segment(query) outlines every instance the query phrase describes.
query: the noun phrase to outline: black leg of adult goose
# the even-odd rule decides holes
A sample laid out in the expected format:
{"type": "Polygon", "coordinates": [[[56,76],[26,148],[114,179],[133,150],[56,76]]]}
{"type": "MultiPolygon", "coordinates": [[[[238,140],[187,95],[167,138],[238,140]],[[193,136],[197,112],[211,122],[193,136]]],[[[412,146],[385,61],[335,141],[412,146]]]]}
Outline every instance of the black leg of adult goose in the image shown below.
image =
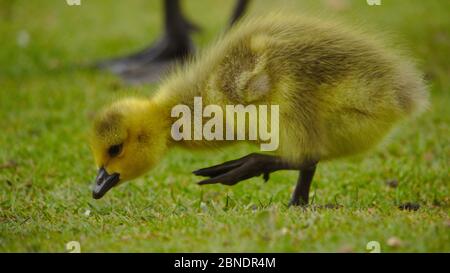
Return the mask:
{"type": "Polygon", "coordinates": [[[190,36],[190,30],[198,28],[189,23],[182,14],[179,2],[179,0],[165,0],[165,32],[162,38],[158,41],[149,50],[150,52],[128,67],[120,72],[119,74],[125,82],[132,84],[151,83],[157,81],[168,72],[173,65],[184,60],[194,52],[194,45],[190,36]]]}
{"type": "Polygon", "coordinates": [[[230,27],[238,21],[243,15],[248,7],[250,0],[237,0],[231,17],[229,25],[230,27]]]}
{"type": "MultiPolygon", "coordinates": [[[[161,39],[151,46],[131,55],[97,63],[97,67],[108,70],[121,76],[125,82],[132,84],[149,83],[158,81],[173,65],[184,60],[195,51],[194,45],[190,36],[191,32],[198,31],[200,28],[187,20],[182,13],[179,0],[164,0],[165,24],[165,31],[161,39]]],[[[230,26],[236,22],[245,12],[250,0],[237,0],[230,22],[230,26]]]]}
{"type": "Polygon", "coordinates": [[[300,206],[307,205],[310,185],[314,174],[317,162],[306,162],[302,164],[291,164],[283,161],[280,157],[253,153],[239,159],[230,161],[210,167],[197,170],[193,172],[196,175],[210,178],[198,182],[199,185],[216,184],[218,183],[231,186],[236,184],[241,181],[254,177],[262,175],[266,183],[268,181],[270,173],[281,170],[300,170],[300,176],[290,202],[289,205],[300,206]]]}
{"type": "MultiPolygon", "coordinates": [[[[160,50],[153,54],[151,58],[147,58],[140,62],[135,66],[120,73],[121,77],[127,82],[131,84],[151,83],[157,81],[169,71],[171,67],[178,62],[182,62],[190,55],[194,53],[194,46],[190,37],[188,29],[189,23],[183,18],[178,1],[174,2],[168,1],[171,3],[166,4],[166,35],[161,41],[160,50]]],[[[230,22],[230,26],[234,24],[244,13],[250,0],[237,0],[230,22]]]]}
{"type": "Polygon", "coordinates": [[[189,35],[192,32],[199,31],[199,27],[187,20],[182,13],[179,0],[164,0],[164,24],[165,28],[163,36],[152,45],[136,53],[125,56],[103,61],[97,63],[97,68],[109,70],[114,73],[121,74],[131,70],[136,69],[146,63],[159,62],[164,62],[182,58],[192,53],[193,51],[193,45],[189,35]]]}

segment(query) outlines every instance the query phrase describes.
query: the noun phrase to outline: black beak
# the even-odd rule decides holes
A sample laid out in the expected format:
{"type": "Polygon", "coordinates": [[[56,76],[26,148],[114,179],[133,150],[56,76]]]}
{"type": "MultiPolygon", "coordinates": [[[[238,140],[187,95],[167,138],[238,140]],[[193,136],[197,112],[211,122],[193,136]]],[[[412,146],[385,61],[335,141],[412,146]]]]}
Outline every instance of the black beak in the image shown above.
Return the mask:
{"type": "Polygon", "coordinates": [[[102,166],[98,171],[98,172],[93,189],[93,198],[95,199],[99,199],[105,195],[108,191],[118,183],[120,179],[120,175],[118,173],[108,174],[105,169],[102,166]]]}

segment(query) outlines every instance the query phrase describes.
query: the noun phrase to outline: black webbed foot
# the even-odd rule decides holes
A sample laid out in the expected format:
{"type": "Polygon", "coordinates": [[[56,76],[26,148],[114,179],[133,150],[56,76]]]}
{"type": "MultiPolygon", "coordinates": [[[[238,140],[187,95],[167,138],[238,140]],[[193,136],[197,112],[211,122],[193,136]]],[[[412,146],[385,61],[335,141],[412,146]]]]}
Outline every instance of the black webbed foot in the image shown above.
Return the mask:
{"type": "Polygon", "coordinates": [[[211,177],[197,183],[200,185],[213,184],[220,183],[226,185],[234,185],[241,181],[257,176],[263,175],[265,182],[268,181],[270,172],[277,171],[277,166],[283,164],[278,157],[268,155],[256,154],[251,154],[236,160],[228,161],[224,163],[210,167],[197,170],[193,172],[195,175],[209,177],[211,177]]]}
{"type": "Polygon", "coordinates": [[[178,62],[181,62],[194,53],[195,49],[192,40],[188,36],[180,38],[181,37],[173,37],[169,35],[165,35],[153,45],[134,55],[108,60],[102,61],[96,64],[96,67],[100,69],[107,70],[120,76],[127,82],[133,83],[150,82],[148,83],[154,82],[161,78],[172,66],[178,62]]]}
{"type": "Polygon", "coordinates": [[[156,82],[166,75],[176,64],[183,63],[189,56],[193,55],[195,50],[192,42],[190,39],[183,42],[174,42],[167,38],[167,40],[160,41],[155,51],[135,63],[127,65],[127,68],[118,73],[121,78],[126,82],[130,84],[152,83],[156,82]]]}

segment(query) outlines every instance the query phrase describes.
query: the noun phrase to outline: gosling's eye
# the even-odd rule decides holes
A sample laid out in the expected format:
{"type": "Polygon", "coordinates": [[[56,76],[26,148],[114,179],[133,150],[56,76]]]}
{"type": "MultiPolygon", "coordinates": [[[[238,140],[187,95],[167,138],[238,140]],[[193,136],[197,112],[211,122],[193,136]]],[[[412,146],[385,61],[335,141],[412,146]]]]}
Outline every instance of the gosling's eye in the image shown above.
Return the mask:
{"type": "Polygon", "coordinates": [[[115,145],[111,146],[108,150],[108,153],[110,157],[114,157],[118,155],[119,155],[122,150],[123,144],[117,144],[119,145],[115,145]]]}

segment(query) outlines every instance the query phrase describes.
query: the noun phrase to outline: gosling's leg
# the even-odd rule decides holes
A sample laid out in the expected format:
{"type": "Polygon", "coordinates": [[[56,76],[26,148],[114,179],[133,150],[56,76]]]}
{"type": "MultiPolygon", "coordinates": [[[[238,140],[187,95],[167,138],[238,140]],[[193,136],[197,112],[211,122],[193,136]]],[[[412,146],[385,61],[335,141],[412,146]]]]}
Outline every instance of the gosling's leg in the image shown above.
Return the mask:
{"type": "Polygon", "coordinates": [[[228,161],[224,163],[210,167],[197,170],[193,172],[195,175],[209,177],[209,178],[198,182],[199,185],[214,184],[218,183],[231,186],[236,184],[241,181],[257,176],[263,175],[264,180],[267,182],[269,178],[269,173],[281,170],[300,170],[300,173],[297,184],[289,204],[291,206],[303,206],[308,204],[310,186],[316,169],[317,161],[310,161],[295,165],[283,161],[280,157],[253,153],[236,160],[228,161]]]}
{"type": "Polygon", "coordinates": [[[301,170],[300,169],[298,181],[292,196],[289,206],[304,206],[308,205],[309,200],[309,196],[310,186],[314,176],[316,168],[316,164],[301,170]]]}
{"type": "Polygon", "coordinates": [[[234,185],[241,181],[257,176],[263,175],[264,180],[267,181],[270,173],[280,170],[294,170],[299,168],[297,168],[284,161],[280,157],[253,153],[239,159],[230,161],[214,166],[197,170],[193,172],[195,175],[209,177],[211,177],[197,183],[200,185],[221,183],[225,185],[234,185]]]}

